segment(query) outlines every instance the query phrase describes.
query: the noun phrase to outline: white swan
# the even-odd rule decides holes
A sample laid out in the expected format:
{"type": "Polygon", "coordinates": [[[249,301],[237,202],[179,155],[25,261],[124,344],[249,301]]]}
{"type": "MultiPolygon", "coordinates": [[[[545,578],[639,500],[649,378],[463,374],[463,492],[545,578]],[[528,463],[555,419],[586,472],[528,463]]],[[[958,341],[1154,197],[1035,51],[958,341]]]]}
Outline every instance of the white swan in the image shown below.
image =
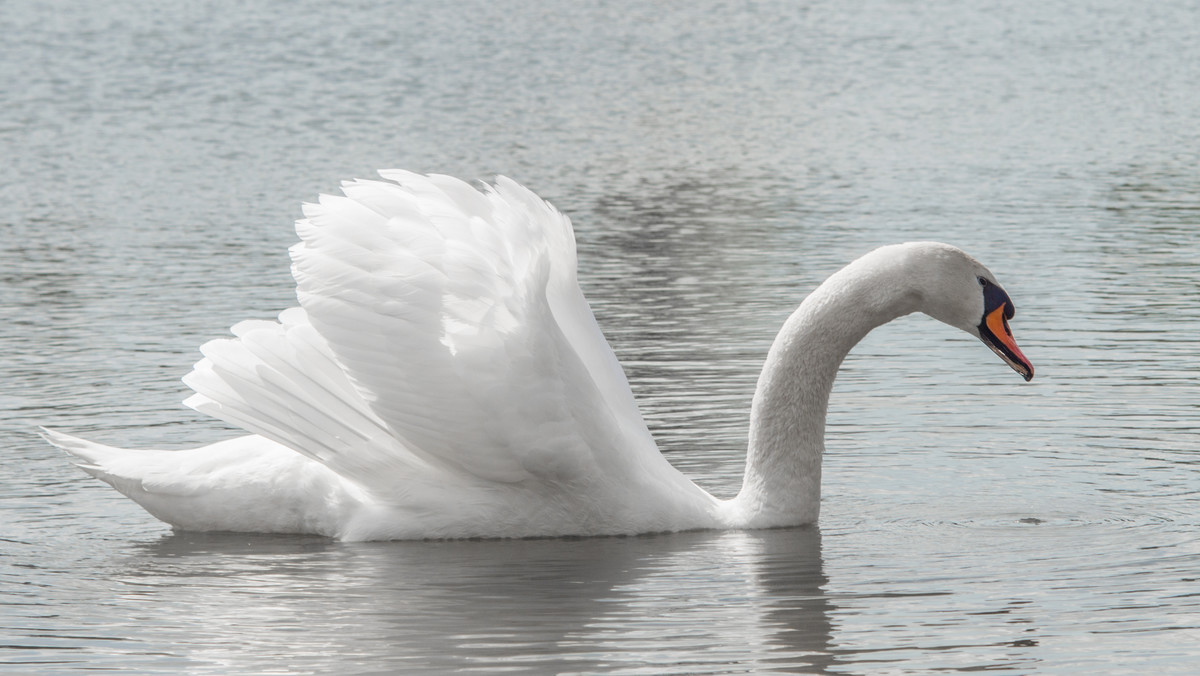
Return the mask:
{"type": "Polygon", "coordinates": [[[347,540],[624,534],[711,528],[754,528],[805,524],[817,521],[826,405],[837,370],[847,352],[874,327],[917,310],[980,338],[1028,381],[1034,372],[1008,331],[1014,306],[988,270],[959,249],[939,243],[911,243],[878,248],[827,279],[787,320],[770,350],[754,396],[744,486],[733,500],[716,500],[672,467],[655,446],[620,368],[577,284],[575,244],[569,220],[528,190],[503,177],[479,189],[451,177],[384,171],[385,181],[349,181],[340,196],[322,196],[296,225],[301,240],[291,251],[300,307],[283,311],[279,321],[245,321],[233,327],[235,338],[210,341],[185,382],[196,392],[186,403],[254,434],[184,451],[124,450],[44,429],[48,440],[77,457],[77,464],[180,530],[315,533],[347,540]]]}

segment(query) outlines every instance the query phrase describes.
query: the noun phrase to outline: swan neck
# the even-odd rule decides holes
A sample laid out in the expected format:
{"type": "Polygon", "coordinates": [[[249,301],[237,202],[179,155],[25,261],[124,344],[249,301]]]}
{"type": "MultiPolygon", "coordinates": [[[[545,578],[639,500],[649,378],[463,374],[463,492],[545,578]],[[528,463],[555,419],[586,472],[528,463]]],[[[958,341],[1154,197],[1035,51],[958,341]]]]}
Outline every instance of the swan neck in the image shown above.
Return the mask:
{"type": "Polygon", "coordinates": [[[819,515],[821,474],[827,404],[839,367],[850,350],[875,327],[919,308],[920,294],[905,285],[908,277],[894,266],[867,256],[840,271],[815,290],[786,321],[769,351],[752,403],[748,453],[743,488],[733,502],[731,520],[741,527],[769,527],[815,523],[819,515]]]}

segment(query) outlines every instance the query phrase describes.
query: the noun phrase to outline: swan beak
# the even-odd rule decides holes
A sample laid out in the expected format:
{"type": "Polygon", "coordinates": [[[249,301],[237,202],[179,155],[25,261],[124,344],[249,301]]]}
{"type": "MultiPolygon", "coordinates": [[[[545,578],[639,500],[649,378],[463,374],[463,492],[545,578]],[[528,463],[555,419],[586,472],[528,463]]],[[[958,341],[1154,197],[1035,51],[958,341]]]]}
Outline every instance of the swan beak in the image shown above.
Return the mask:
{"type": "Polygon", "coordinates": [[[1011,304],[1005,302],[984,316],[984,320],[979,327],[980,336],[985,344],[1028,382],[1033,378],[1034,372],[1032,364],[1025,356],[1017,345],[1008,324],[1008,318],[1012,316],[1013,312],[1011,304]]]}

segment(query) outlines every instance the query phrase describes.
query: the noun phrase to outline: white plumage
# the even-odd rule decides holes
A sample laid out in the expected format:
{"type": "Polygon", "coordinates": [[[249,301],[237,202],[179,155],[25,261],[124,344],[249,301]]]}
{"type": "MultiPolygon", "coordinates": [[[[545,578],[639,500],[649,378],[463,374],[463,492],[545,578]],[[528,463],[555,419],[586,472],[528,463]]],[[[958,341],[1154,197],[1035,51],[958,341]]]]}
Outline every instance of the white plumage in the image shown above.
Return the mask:
{"type": "MultiPolygon", "coordinates": [[[[253,435],[187,451],[124,451],[47,430],[47,439],[78,457],[80,465],[172,525],[186,529],[316,533],[348,539],[586,535],[803,523],[816,519],[824,405],[841,357],[870,327],[924,306],[897,304],[896,281],[930,284],[927,272],[908,274],[938,260],[936,284],[969,285],[974,295],[932,289],[931,302],[953,302],[977,319],[983,305],[975,279],[991,275],[969,257],[946,245],[903,245],[869,255],[830,280],[794,314],[772,350],[756,399],[746,489],[733,501],[715,500],[672,467],[656,449],[620,367],[592,315],[576,281],[575,244],[569,220],[534,194],[504,177],[479,189],[453,178],[386,170],[383,180],[344,183],[342,196],[325,196],[306,206],[291,253],[300,307],[285,310],[276,321],[246,321],[233,326],[233,338],[210,341],[201,348],[204,357],[183,380],[195,391],[186,404],[244,429],[253,435]],[[874,294],[881,307],[851,321],[826,310],[866,291],[874,294]],[[789,353],[795,342],[816,341],[806,353],[824,356],[826,364],[789,353]],[[797,394],[773,395],[767,383],[784,376],[797,394]],[[797,476],[816,459],[816,476],[797,476]]],[[[952,322],[977,336],[974,323],[952,322]]]]}

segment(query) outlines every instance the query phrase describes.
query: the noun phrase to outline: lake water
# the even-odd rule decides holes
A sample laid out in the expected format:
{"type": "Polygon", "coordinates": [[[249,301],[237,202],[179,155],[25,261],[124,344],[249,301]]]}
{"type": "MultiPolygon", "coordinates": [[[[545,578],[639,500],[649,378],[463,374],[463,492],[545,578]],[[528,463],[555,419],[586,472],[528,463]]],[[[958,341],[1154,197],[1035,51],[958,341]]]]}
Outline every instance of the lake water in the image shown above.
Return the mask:
{"type": "Polygon", "coordinates": [[[1200,9],[1192,1],[768,2],[389,3],[241,2],[156,3],[11,0],[0,7],[0,432],[0,671],[47,674],[123,668],[133,673],[761,673],[900,674],[977,671],[1006,674],[1195,673],[1200,667],[1200,40],[1200,9]],[[391,166],[474,177],[510,174],[572,215],[578,234],[582,283],[666,455],[708,489],[730,497],[740,482],[750,395],[765,351],[786,314],[828,273],[878,244],[915,239],[949,240],[984,260],[1016,300],[1015,333],[1039,374],[1027,385],[977,342],[923,317],[908,317],[874,333],[848,358],[831,399],[822,519],[818,528],[617,538],[347,544],[312,538],[174,533],[34,436],[39,423],[118,445],[180,448],[234,434],[180,405],[197,346],[245,318],[269,318],[294,302],[286,252],[300,204],[348,179],[391,166]]]}

